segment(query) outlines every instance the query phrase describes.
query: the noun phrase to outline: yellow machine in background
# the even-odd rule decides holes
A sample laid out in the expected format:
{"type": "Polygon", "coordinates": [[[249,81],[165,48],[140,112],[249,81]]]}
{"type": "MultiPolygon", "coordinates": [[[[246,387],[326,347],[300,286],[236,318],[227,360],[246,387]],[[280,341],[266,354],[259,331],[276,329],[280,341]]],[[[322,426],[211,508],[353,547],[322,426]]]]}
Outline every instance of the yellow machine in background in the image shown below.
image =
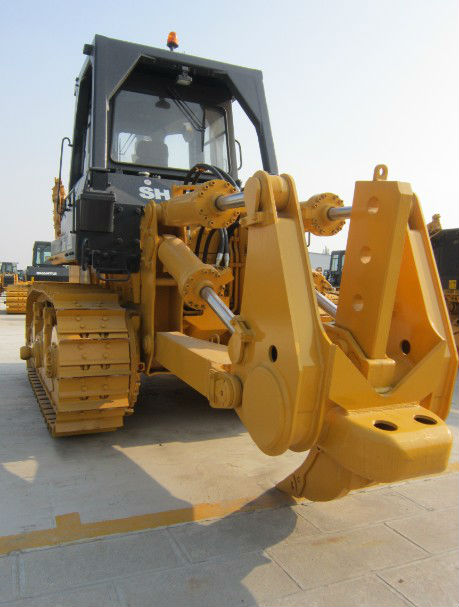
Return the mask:
{"type": "Polygon", "coordinates": [[[5,304],[7,314],[25,313],[27,297],[27,287],[29,283],[25,281],[23,272],[17,270],[17,264],[14,264],[6,262],[1,264],[0,281],[0,294],[3,290],[5,294],[5,304]]]}
{"type": "Polygon", "coordinates": [[[17,284],[19,280],[19,276],[17,267],[17,263],[11,262],[1,262],[0,267],[0,295],[4,292],[8,286],[17,284]]]}
{"type": "Polygon", "coordinates": [[[25,276],[22,276],[23,280],[18,279],[15,283],[8,286],[5,291],[5,302],[7,314],[25,314],[28,292],[28,288],[32,283],[32,281],[24,280],[25,276]]]}
{"type": "Polygon", "coordinates": [[[29,281],[25,282],[18,282],[15,284],[7,287],[5,299],[6,310],[7,314],[25,314],[26,310],[27,297],[28,293],[28,288],[31,283],[32,282],[29,281]]]}
{"type": "Polygon", "coordinates": [[[5,301],[7,314],[25,314],[29,288],[36,280],[48,282],[49,281],[67,282],[69,273],[67,267],[56,267],[48,263],[48,260],[51,254],[51,243],[46,241],[35,241],[33,246],[32,263],[25,271],[22,276],[23,280],[19,280],[15,283],[7,287],[5,301]]]}
{"type": "Polygon", "coordinates": [[[450,319],[457,350],[459,351],[459,228],[447,229],[442,228],[439,214],[435,214],[427,225],[427,227],[434,253],[447,307],[450,315],[450,319]]]}
{"type": "Polygon", "coordinates": [[[345,207],[338,196],[326,192],[301,203],[292,176],[277,173],[260,72],[96,36],[94,44],[85,46],[86,61],[79,79],[69,194],[65,197],[58,178],[54,192],[55,238],[51,260],[56,265],[70,264],[70,284],[35,283],[28,291],[25,344],[21,350],[40,408],[53,437],[120,429],[125,416],[133,412],[138,395],[140,374],[173,373],[207,398],[211,407],[234,410],[260,450],[274,457],[290,450],[309,453],[303,465],[278,486],[291,494],[315,500],[331,500],[359,487],[440,472],[447,467],[452,437],[446,424],[457,368],[457,354],[429,238],[417,198],[408,183],[387,180],[387,167],[378,165],[371,180],[357,182],[352,207],[345,207]],[[311,271],[305,232],[323,236],[335,234],[351,219],[338,305],[333,302],[327,285],[311,271]],[[239,187],[234,136],[231,125],[231,102],[239,96],[257,127],[264,167],[239,187]],[[110,110],[112,131],[106,130],[110,110]]]}

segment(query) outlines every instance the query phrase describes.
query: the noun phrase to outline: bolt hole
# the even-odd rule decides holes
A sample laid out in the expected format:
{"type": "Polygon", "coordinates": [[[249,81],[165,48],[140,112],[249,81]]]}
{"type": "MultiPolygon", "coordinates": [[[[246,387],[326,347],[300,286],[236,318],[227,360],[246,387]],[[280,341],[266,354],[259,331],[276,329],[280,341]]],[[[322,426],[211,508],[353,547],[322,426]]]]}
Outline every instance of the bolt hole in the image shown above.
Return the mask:
{"type": "Polygon", "coordinates": [[[357,312],[359,312],[363,309],[364,305],[363,299],[361,295],[355,295],[352,304],[353,309],[357,312]]]}
{"type": "Polygon", "coordinates": [[[378,213],[379,209],[379,202],[377,198],[373,197],[368,201],[367,206],[367,210],[369,214],[373,215],[378,213]]]}
{"type": "Polygon", "coordinates": [[[437,424],[437,421],[433,418],[423,415],[415,415],[414,418],[417,422],[428,425],[433,425],[437,424]]]}
{"type": "Polygon", "coordinates": [[[360,254],[360,259],[363,264],[366,264],[370,262],[371,258],[371,250],[369,247],[365,246],[361,249],[360,254]]]}
{"type": "Polygon", "coordinates": [[[411,345],[409,341],[407,340],[402,340],[400,346],[403,353],[403,354],[407,355],[409,354],[411,349],[411,345]]]}
{"type": "Polygon", "coordinates": [[[278,356],[278,352],[276,346],[272,345],[269,348],[268,353],[270,361],[274,363],[275,362],[276,362],[278,356]]]}
{"type": "Polygon", "coordinates": [[[379,421],[375,421],[373,425],[377,428],[386,431],[394,431],[398,429],[397,425],[393,423],[388,421],[378,420],[379,421]]]}

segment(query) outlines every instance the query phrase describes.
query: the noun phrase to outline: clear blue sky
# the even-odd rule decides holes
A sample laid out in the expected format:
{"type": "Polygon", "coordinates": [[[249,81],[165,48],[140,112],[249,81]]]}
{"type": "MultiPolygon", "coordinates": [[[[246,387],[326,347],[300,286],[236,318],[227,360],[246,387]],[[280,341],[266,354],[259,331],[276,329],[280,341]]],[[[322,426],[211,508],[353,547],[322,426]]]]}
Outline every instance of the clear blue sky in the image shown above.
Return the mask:
{"type": "MultiPolygon", "coordinates": [[[[34,239],[52,239],[51,187],[58,168],[59,142],[64,135],[72,135],[74,79],[83,63],[82,46],[97,33],[163,48],[169,30],[178,31],[181,52],[262,69],[280,171],[293,174],[302,200],[322,191],[336,192],[350,204],[355,180],[371,178],[374,164],[387,163],[390,177],[410,182],[420,197],[426,218],[439,211],[445,228],[459,226],[458,147],[458,4],[456,0],[306,0],[300,1],[164,2],[139,0],[135,2],[99,1],[2,1],[0,31],[2,144],[0,148],[1,185],[0,260],[18,260],[23,268],[29,262],[34,239]]],[[[343,247],[345,234],[323,241],[313,238],[312,250],[343,247]]]]}

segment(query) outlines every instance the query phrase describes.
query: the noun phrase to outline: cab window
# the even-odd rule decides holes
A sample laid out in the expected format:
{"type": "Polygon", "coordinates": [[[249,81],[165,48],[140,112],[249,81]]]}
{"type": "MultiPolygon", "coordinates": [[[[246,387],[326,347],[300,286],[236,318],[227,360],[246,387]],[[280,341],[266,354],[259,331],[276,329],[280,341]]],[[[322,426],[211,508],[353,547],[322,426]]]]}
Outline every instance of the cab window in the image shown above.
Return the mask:
{"type": "Polygon", "coordinates": [[[176,98],[162,97],[152,94],[122,89],[115,98],[111,147],[111,159],[119,163],[162,168],[189,169],[197,163],[205,163],[214,165],[226,171],[229,171],[227,133],[225,115],[223,109],[176,98]]]}

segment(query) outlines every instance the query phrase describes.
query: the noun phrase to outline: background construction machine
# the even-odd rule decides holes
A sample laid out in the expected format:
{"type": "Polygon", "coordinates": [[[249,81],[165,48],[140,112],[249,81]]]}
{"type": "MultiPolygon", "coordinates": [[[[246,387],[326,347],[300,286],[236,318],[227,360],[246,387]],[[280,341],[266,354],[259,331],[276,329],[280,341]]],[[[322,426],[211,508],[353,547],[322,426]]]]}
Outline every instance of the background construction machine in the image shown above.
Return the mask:
{"type": "Polygon", "coordinates": [[[67,282],[69,278],[69,271],[67,267],[61,266],[55,266],[49,263],[49,258],[51,255],[51,242],[41,241],[35,241],[33,246],[32,265],[27,267],[23,275],[23,279],[16,282],[7,287],[5,300],[6,306],[6,310],[8,314],[25,314],[28,290],[28,288],[34,281],[57,282],[67,282]]]}
{"type": "Polygon", "coordinates": [[[327,279],[334,288],[339,289],[342,275],[346,250],[334,250],[331,254],[329,267],[324,272],[324,274],[327,279]]]}
{"type": "Polygon", "coordinates": [[[0,267],[0,295],[9,285],[13,285],[17,283],[19,279],[18,271],[17,267],[17,263],[13,262],[1,262],[0,267]]]}
{"type": "Polygon", "coordinates": [[[67,267],[61,266],[55,266],[48,261],[51,256],[51,242],[47,241],[35,241],[33,246],[32,265],[27,267],[25,273],[26,280],[31,281],[42,281],[63,282],[68,281],[69,272],[67,267]]]}
{"type": "Polygon", "coordinates": [[[233,408],[262,452],[276,456],[288,450],[310,451],[305,463],[279,486],[295,495],[323,500],[332,499],[358,487],[441,471],[447,464],[452,439],[446,424],[457,364],[449,320],[418,200],[407,183],[387,180],[387,167],[378,165],[371,180],[357,182],[352,209],[330,192],[299,202],[293,178],[278,172],[260,71],[96,36],[83,50],[87,57],[78,79],[69,191],[66,197],[59,179],[53,189],[55,239],[52,244],[52,264],[71,264],[71,284],[33,283],[28,292],[25,345],[21,350],[41,410],[53,436],[114,430],[122,425],[124,416],[133,412],[139,388],[139,375],[172,372],[207,397],[212,408],[233,408]],[[350,216],[350,230],[338,307],[316,289],[306,247],[305,230],[320,236],[336,234],[350,216]],[[263,165],[240,189],[231,104],[238,102],[256,128],[263,165]],[[319,315],[318,303],[328,316],[319,315]]]}
{"type": "Polygon", "coordinates": [[[456,346],[459,352],[459,228],[447,229],[442,228],[439,214],[432,216],[432,220],[427,226],[441,281],[446,302],[449,312],[456,346]]]}

